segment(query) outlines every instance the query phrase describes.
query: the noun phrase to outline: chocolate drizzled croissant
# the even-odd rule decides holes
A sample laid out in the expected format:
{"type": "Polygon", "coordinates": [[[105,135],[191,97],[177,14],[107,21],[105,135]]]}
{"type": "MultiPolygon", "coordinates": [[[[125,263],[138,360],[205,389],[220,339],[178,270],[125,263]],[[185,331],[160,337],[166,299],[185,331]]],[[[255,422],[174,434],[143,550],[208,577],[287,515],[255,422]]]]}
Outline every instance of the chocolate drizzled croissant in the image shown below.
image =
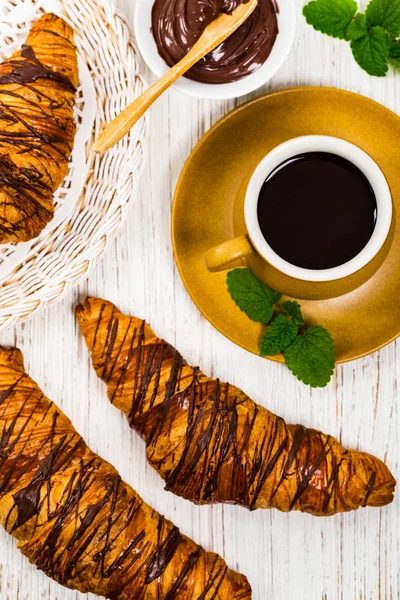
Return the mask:
{"type": "Polygon", "coordinates": [[[66,176],[76,128],[73,111],[78,81],[77,53],[73,41],[73,31],[62,19],[52,14],[46,14],[35,22],[22,49],[0,65],[0,243],[27,241],[37,236],[52,218],[54,213],[53,194],[66,176]]]}
{"type": "Polygon", "coordinates": [[[107,384],[109,400],[127,415],[129,423],[146,441],[148,460],[166,482],[166,489],[198,504],[222,502],[239,504],[250,509],[273,507],[283,511],[298,510],[320,516],[353,510],[361,506],[384,506],[393,500],[395,481],[389,470],[379,459],[362,452],[344,449],[334,437],[297,425],[287,425],[284,421],[253,401],[240,389],[206,376],[197,368],[191,367],[171,345],[159,339],[144,321],[123,314],[111,303],[100,299],[89,298],[75,310],[97,374],[107,384]]]}
{"type": "Polygon", "coordinates": [[[220,556],[208,552],[180,533],[176,527],[147,505],[132,488],[123,482],[114,468],[89,449],[70,421],[41,391],[37,385],[24,371],[22,354],[19,350],[0,348],[0,522],[19,542],[18,547],[37,567],[58,582],[70,588],[93,593],[115,600],[232,600],[251,600],[251,589],[245,577],[229,570],[220,556]]]}

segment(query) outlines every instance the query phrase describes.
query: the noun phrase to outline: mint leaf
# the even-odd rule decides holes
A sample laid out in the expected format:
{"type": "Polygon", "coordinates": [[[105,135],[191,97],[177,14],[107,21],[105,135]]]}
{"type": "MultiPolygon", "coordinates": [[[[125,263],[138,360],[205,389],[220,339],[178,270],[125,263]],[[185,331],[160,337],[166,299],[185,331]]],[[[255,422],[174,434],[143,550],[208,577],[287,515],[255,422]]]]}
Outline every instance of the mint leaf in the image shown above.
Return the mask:
{"type": "Polygon", "coordinates": [[[368,74],[375,76],[381,77],[385,76],[388,70],[389,46],[389,39],[387,34],[382,27],[375,26],[370,29],[369,34],[361,38],[351,42],[351,46],[355,60],[368,74]]]}
{"type": "Polygon", "coordinates": [[[287,348],[296,338],[298,329],[294,322],[283,315],[278,315],[268,327],[261,341],[260,348],[260,354],[263,356],[270,356],[278,354],[287,348]]]}
{"type": "Polygon", "coordinates": [[[247,314],[250,319],[267,324],[272,317],[274,305],[282,296],[274,291],[257,279],[249,269],[242,269],[238,268],[228,272],[227,277],[227,282],[228,290],[232,298],[240,309],[247,314]]]}
{"type": "Polygon", "coordinates": [[[285,301],[280,305],[280,309],[288,316],[292,318],[293,322],[298,326],[304,326],[304,320],[301,311],[301,307],[297,301],[285,301]]]}
{"type": "Polygon", "coordinates": [[[280,301],[282,297],[282,293],[276,291],[272,289],[267,286],[265,286],[267,289],[270,296],[271,300],[274,304],[276,304],[280,301]]]}
{"type": "Polygon", "coordinates": [[[371,0],[366,10],[366,15],[368,26],[379,26],[383,28],[392,35],[396,37],[400,34],[400,0],[371,0]]]}
{"type": "Polygon", "coordinates": [[[323,387],[328,384],[334,371],[335,363],[334,345],[330,334],[323,326],[313,326],[302,336],[297,336],[293,343],[284,351],[284,356],[288,367],[297,378],[304,383],[313,387],[323,387]]]}
{"type": "Polygon", "coordinates": [[[395,68],[400,70],[400,40],[396,40],[392,42],[389,53],[389,58],[388,60],[391,66],[395,68]]]}
{"type": "Polygon", "coordinates": [[[346,39],[346,31],[350,23],[357,12],[358,6],[355,0],[313,0],[303,8],[303,13],[308,23],[317,30],[334,37],[341,39],[346,39]]]}
{"type": "Polygon", "coordinates": [[[369,31],[367,26],[365,14],[358,13],[350,23],[346,30],[346,39],[350,41],[357,40],[367,35],[369,31]]]}

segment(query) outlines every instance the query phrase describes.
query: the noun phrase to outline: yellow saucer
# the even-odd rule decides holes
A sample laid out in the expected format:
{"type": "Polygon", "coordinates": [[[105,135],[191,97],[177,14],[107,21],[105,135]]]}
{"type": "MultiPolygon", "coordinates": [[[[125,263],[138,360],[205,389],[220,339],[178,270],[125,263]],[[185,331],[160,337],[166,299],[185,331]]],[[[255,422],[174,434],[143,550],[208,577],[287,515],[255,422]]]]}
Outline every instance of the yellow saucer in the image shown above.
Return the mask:
{"type": "MultiPolygon", "coordinates": [[[[386,177],[392,192],[394,211],[393,241],[384,263],[369,281],[351,293],[327,300],[300,300],[301,305],[307,324],[322,324],[330,331],[335,341],[337,363],[355,359],[377,350],[400,335],[400,228],[395,226],[400,210],[400,118],[384,107],[357,94],[329,88],[306,87],[276,92],[256,99],[230,112],[208,131],[193,150],[182,172],[176,189],[172,214],[172,236],[175,258],[186,289],[201,312],[218,330],[235,343],[252,352],[259,354],[259,343],[264,327],[251,321],[231,300],[226,287],[226,273],[208,273],[202,257],[208,249],[243,233],[238,215],[244,200],[245,183],[260,160],[275,146],[293,137],[316,134],[336,136],[352,142],[367,152],[378,163],[386,177]]],[[[280,356],[273,360],[283,361],[280,356]]]]}

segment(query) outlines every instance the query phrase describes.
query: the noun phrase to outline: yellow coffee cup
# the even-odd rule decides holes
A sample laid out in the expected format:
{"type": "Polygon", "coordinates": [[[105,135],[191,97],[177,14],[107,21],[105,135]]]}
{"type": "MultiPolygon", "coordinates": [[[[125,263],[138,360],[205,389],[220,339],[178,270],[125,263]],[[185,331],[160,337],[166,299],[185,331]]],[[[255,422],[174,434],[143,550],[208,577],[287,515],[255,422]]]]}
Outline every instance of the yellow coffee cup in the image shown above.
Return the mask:
{"type": "Polygon", "coordinates": [[[341,295],[350,292],[364,283],[375,273],[385,258],[390,245],[391,236],[389,236],[392,220],[392,201],[390,189],[382,171],[375,161],[365,152],[357,146],[339,138],[313,135],[294,138],[276,147],[261,161],[254,171],[247,186],[244,203],[244,219],[247,231],[245,234],[225,242],[207,251],[204,256],[206,266],[210,272],[224,271],[240,261],[249,266],[255,274],[269,286],[287,295],[307,299],[322,299],[341,295]],[[280,165],[294,157],[308,152],[330,153],[348,160],[365,175],[375,195],[377,207],[376,223],[371,237],[363,249],[353,258],[343,264],[327,269],[309,269],[300,267],[285,260],[274,251],[263,236],[258,220],[257,209],[261,189],[268,176],[280,165]]]}

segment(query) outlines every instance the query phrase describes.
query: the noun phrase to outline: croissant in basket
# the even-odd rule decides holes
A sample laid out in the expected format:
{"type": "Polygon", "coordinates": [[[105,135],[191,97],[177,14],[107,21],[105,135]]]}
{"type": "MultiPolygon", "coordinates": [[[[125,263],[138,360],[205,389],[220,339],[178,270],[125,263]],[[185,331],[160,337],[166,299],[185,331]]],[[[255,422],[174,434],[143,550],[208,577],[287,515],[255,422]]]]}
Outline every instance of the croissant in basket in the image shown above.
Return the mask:
{"type": "Polygon", "coordinates": [[[62,19],[52,14],[46,14],[35,22],[22,49],[0,65],[0,243],[27,241],[37,236],[52,218],[54,213],[53,194],[64,179],[68,171],[68,162],[73,146],[76,127],[73,112],[78,82],[77,54],[73,39],[73,31],[62,19]]]}
{"type": "Polygon", "coordinates": [[[89,297],[76,311],[80,326],[91,354],[93,365],[99,377],[107,384],[110,401],[127,415],[129,423],[146,441],[148,460],[166,482],[166,489],[198,504],[222,502],[239,504],[250,509],[274,507],[282,511],[298,510],[320,516],[353,510],[361,506],[384,506],[392,501],[396,482],[384,463],[369,454],[344,448],[335,438],[299,425],[287,425],[284,421],[253,401],[241,389],[206,376],[197,368],[191,367],[171,345],[159,339],[144,321],[122,314],[111,302],[89,297]]]}
{"type": "Polygon", "coordinates": [[[0,348],[0,522],[19,542],[18,547],[37,567],[58,582],[72,589],[89,592],[115,600],[251,600],[251,589],[245,577],[230,570],[220,556],[208,552],[180,533],[174,525],[148,506],[129,485],[123,482],[114,468],[89,449],[70,421],[41,391],[37,385],[24,371],[22,354],[19,350],[0,348]]]}

